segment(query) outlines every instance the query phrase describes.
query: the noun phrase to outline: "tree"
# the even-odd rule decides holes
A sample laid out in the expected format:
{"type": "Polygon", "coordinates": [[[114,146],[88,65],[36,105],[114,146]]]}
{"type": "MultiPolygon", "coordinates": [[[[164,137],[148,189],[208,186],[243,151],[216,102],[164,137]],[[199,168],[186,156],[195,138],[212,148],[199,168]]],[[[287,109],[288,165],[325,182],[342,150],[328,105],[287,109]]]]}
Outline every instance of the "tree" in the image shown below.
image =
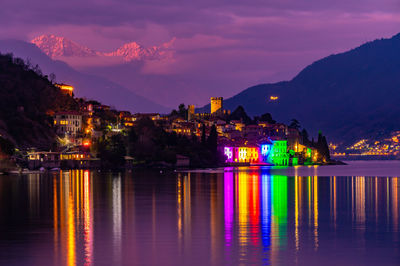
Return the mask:
{"type": "Polygon", "coordinates": [[[49,78],[50,82],[53,84],[55,84],[56,80],[56,75],[54,73],[50,73],[49,78]]]}
{"type": "Polygon", "coordinates": [[[211,128],[209,136],[207,140],[207,145],[209,149],[212,153],[216,153],[217,149],[218,134],[215,126],[214,124],[211,128]]]}
{"type": "Polygon", "coordinates": [[[331,160],[330,159],[330,153],[328,144],[325,136],[322,135],[321,131],[319,131],[318,138],[318,142],[317,140],[316,147],[317,149],[321,159],[327,161],[331,160]]]}
{"type": "Polygon", "coordinates": [[[306,129],[303,129],[300,134],[302,138],[302,141],[303,145],[309,145],[310,141],[309,142],[309,137],[308,133],[306,129]]]}
{"type": "Polygon", "coordinates": [[[272,115],[269,113],[265,113],[260,116],[262,117],[257,117],[257,120],[262,122],[266,122],[270,124],[275,124],[276,122],[277,121],[273,120],[272,115]]]}
{"type": "Polygon", "coordinates": [[[290,128],[293,128],[299,130],[300,128],[300,124],[298,120],[296,119],[292,119],[289,125],[290,128]]]}
{"type": "Polygon", "coordinates": [[[244,122],[246,124],[251,124],[252,122],[252,120],[247,114],[242,106],[238,106],[232,113],[229,117],[229,120],[240,120],[244,122]]]}
{"type": "Polygon", "coordinates": [[[206,144],[206,129],[205,124],[202,124],[202,129],[201,142],[203,146],[206,144]]]}
{"type": "Polygon", "coordinates": [[[126,150],[123,135],[119,134],[118,135],[114,135],[112,136],[108,139],[104,140],[100,140],[98,144],[98,150],[101,160],[102,158],[102,163],[106,163],[107,167],[113,168],[117,168],[122,166],[125,161],[126,150]]]}
{"type": "Polygon", "coordinates": [[[127,150],[127,155],[132,156],[133,154],[135,143],[136,143],[138,139],[138,135],[136,133],[134,128],[130,128],[127,135],[127,146],[126,144],[127,150]]]}
{"type": "Polygon", "coordinates": [[[328,144],[325,136],[323,136],[322,141],[322,151],[324,156],[326,160],[326,161],[330,161],[330,153],[329,146],[328,144]]]}
{"type": "Polygon", "coordinates": [[[179,116],[185,119],[186,121],[187,117],[187,110],[185,106],[186,105],[182,103],[182,105],[181,103],[178,107],[178,112],[179,116]]]}
{"type": "Polygon", "coordinates": [[[14,154],[15,149],[14,144],[10,141],[4,138],[0,137],[0,156],[1,154],[2,153],[9,156],[14,154]]]}
{"type": "Polygon", "coordinates": [[[178,111],[174,109],[173,109],[170,114],[171,117],[174,117],[179,115],[178,111]]]}

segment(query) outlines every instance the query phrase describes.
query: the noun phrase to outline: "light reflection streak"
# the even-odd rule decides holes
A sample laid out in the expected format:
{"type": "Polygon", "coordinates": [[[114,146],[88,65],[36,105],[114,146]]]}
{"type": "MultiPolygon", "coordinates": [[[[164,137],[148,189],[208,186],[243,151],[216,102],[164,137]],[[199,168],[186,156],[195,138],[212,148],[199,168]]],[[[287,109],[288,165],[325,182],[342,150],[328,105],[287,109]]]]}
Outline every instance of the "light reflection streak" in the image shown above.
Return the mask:
{"type": "Polygon", "coordinates": [[[259,245],[259,236],[258,238],[260,219],[260,202],[259,198],[260,198],[259,192],[260,194],[259,187],[259,175],[257,174],[251,174],[250,180],[250,211],[249,209],[250,216],[250,238],[254,247],[259,245]]]}
{"type": "Polygon", "coordinates": [[[234,213],[234,184],[233,173],[227,170],[224,174],[224,227],[225,249],[225,260],[230,261],[232,254],[233,227],[234,213]]]}
{"type": "Polygon", "coordinates": [[[189,172],[184,178],[183,192],[184,204],[184,239],[185,247],[188,251],[190,247],[191,237],[191,225],[192,227],[191,220],[191,177],[189,172]]]}
{"type": "Polygon", "coordinates": [[[365,220],[365,177],[356,177],[355,182],[355,187],[356,207],[356,221],[360,226],[361,224],[361,228],[364,228],[365,220]]]}
{"type": "Polygon", "coordinates": [[[93,226],[92,228],[93,220],[92,222],[93,217],[92,212],[93,212],[92,207],[92,203],[91,194],[92,196],[91,187],[91,182],[90,175],[89,171],[85,171],[84,174],[84,230],[84,238],[85,244],[84,242],[85,252],[84,265],[91,265],[93,260],[93,226]]]}
{"type": "MultiPolygon", "coordinates": [[[[260,204],[261,210],[261,232],[264,254],[267,255],[266,252],[270,250],[271,242],[271,207],[272,203],[271,198],[272,191],[271,190],[271,176],[269,175],[263,174],[261,178],[261,206],[260,204]]],[[[269,259],[267,256],[263,258],[265,264],[269,264],[269,259]]]]}
{"type": "Polygon", "coordinates": [[[336,228],[337,214],[337,193],[336,182],[337,184],[336,180],[336,176],[334,176],[333,179],[333,216],[334,224],[334,228],[336,228]]]}
{"type": "Polygon", "coordinates": [[[182,206],[183,202],[182,201],[182,179],[180,175],[179,173],[177,180],[177,220],[178,238],[178,243],[181,248],[182,240],[182,233],[183,235],[182,228],[183,230],[182,225],[183,221],[182,220],[182,206]]]}
{"type": "Polygon", "coordinates": [[[385,178],[386,184],[386,212],[387,218],[386,216],[387,225],[389,225],[390,217],[389,219],[390,215],[390,192],[389,181],[389,177],[387,177],[385,178]]]}
{"type": "Polygon", "coordinates": [[[308,218],[309,224],[311,227],[311,192],[312,194],[311,189],[312,189],[311,186],[311,178],[309,175],[307,179],[308,189],[307,193],[308,195],[308,218]]]}
{"type": "Polygon", "coordinates": [[[239,172],[237,176],[236,187],[237,195],[238,217],[238,232],[239,252],[239,256],[241,261],[245,259],[247,253],[247,249],[248,233],[247,231],[248,227],[248,199],[249,201],[248,192],[248,173],[244,172],[239,172]]]}
{"type": "Polygon", "coordinates": [[[398,178],[396,177],[394,178],[392,178],[392,185],[391,183],[392,192],[391,190],[392,196],[392,201],[391,199],[392,205],[392,220],[393,226],[397,232],[398,228],[398,221],[399,217],[398,212],[398,178]]]}
{"type": "Polygon", "coordinates": [[[377,226],[378,224],[378,197],[379,199],[378,192],[378,177],[375,177],[375,221],[377,226]]]}
{"type": "Polygon", "coordinates": [[[217,201],[217,196],[215,180],[211,178],[210,183],[210,213],[210,244],[211,246],[210,265],[213,265],[216,260],[216,253],[217,245],[216,241],[217,231],[217,205],[216,207],[217,201]]]}
{"type": "Polygon", "coordinates": [[[313,178],[313,202],[314,220],[314,249],[317,250],[319,246],[319,241],[318,236],[319,238],[318,231],[318,189],[318,178],[319,177],[315,176],[313,178]]]}
{"type": "Polygon", "coordinates": [[[121,176],[119,175],[112,178],[112,204],[113,226],[113,238],[114,258],[114,262],[118,264],[121,256],[121,233],[122,235],[121,228],[122,224],[121,201],[121,176]]]}
{"type": "Polygon", "coordinates": [[[67,264],[70,265],[76,265],[76,248],[75,243],[76,245],[75,234],[75,223],[74,200],[74,193],[73,182],[75,175],[70,175],[69,177],[64,180],[66,180],[65,187],[65,192],[67,195],[68,200],[66,201],[67,217],[67,247],[68,245],[67,254],[67,264]]]}
{"type": "Polygon", "coordinates": [[[287,184],[288,180],[286,176],[277,176],[272,176],[272,216],[273,214],[272,223],[272,234],[273,238],[272,245],[272,253],[273,255],[283,248],[287,245],[287,200],[288,202],[287,193],[287,184]]]}
{"type": "Polygon", "coordinates": [[[299,210],[299,178],[296,173],[295,180],[295,243],[296,251],[300,250],[299,249],[299,210]]]}
{"type": "Polygon", "coordinates": [[[90,180],[90,172],[75,170],[66,172],[60,171],[59,180],[54,175],[53,182],[53,215],[54,237],[54,248],[55,252],[54,259],[55,265],[61,264],[70,265],[76,265],[80,263],[77,246],[81,245],[78,241],[83,238],[83,265],[91,265],[93,260],[93,215],[90,180]],[[78,235],[82,232],[83,236],[82,238],[78,235]],[[58,255],[61,251],[61,257],[58,255]]]}
{"type": "Polygon", "coordinates": [[[234,208],[233,203],[233,173],[231,172],[225,172],[224,175],[224,213],[225,235],[225,245],[227,246],[231,246],[232,244],[232,235],[233,217],[234,213],[233,212],[234,208]]]}
{"type": "Polygon", "coordinates": [[[53,178],[53,219],[54,239],[54,254],[55,254],[54,259],[54,263],[55,265],[58,261],[58,232],[58,198],[57,183],[57,179],[56,174],[53,178]]]}

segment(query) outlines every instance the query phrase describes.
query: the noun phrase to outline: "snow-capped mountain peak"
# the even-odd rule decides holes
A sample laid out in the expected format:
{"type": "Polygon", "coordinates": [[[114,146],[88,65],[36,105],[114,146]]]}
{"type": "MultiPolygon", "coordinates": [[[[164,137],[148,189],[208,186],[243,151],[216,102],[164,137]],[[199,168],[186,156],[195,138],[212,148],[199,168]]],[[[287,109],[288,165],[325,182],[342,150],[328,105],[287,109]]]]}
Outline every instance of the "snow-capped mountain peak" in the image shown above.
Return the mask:
{"type": "Polygon", "coordinates": [[[54,58],[62,56],[70,57],[71,56],[84,57],[95,56],[99,53],[87,47],[78,44],[66,38],[53,35],[42,35],[33,39],[31,42],[37,46],[46,54],[50,57],[54,58]]]}
{"type": "Polygon", "coordinates": [[[135,42],[126,43],[114,51],[108,52],[101,52],[93,50],[85,46],[80,45],[66,38],[53,35],[42,35],[33,39],[31,42],[40,48],[45,54],[54,59],[58,59],[61,57],[119,57],[123,59],[123,61],[129,62],[134,60],[157,59],[162,58],[165,54],[165,50],[170,48],[163,45],[157,47],[155,46],[146,48],[135,42]]]}

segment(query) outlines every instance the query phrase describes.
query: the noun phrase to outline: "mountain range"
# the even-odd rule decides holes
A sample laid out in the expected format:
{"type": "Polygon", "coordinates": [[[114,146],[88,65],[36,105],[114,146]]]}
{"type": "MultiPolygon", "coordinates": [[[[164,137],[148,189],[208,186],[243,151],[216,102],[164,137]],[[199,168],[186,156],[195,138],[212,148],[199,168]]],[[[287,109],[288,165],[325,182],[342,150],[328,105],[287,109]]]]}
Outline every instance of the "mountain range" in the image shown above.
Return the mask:
{"type": "Polygon", "coordinates": [[[67,38],[53,35],[42,35],[33,39],[31,42],[41,49],[48,56],[53,59],[58,59],[64,57],[117,57],[126,62],[130,62],[135,60],[156,59],[160,59],[168,54],[168,50],[170,43],[166,43],[158,47],[156,46],[146,48],[135,42],[126,43],[114,51],[108,52],[104,52],[96,51],[85,46],[79,44],[68,39],[67,38]]]}
{"type": "MultiPolygon", "coordinates": [[[[346,52],[329,56],[313,63],[305,68],[291,80],[272,84],[262,84],[251,87],[224,101],[224,107],[233,110],[241,104],[250,115],[257,115],[268,112],[278,121],[289,121],[294,118],[300,121],[304,128],[310,129],[309,135],[315,135],[320,130],[335,142],[350,143],[361,138],[375,138],[384,137],[393,131],[400,130],[400,33],[389,39],[381,39],[366,43],[356,48],[346,52]]],[[[202,111],[209,110],[209,104],[202,109],[202,111]]]]}

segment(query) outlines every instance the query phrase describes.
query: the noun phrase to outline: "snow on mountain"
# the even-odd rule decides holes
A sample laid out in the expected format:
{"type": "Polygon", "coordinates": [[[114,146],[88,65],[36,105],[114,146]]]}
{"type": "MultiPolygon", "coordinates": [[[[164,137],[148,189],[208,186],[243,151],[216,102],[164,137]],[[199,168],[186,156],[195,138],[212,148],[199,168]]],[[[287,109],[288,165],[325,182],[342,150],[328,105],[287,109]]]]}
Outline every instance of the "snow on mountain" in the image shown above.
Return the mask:
{"type": "Polygon", "coordinates": [[[124,61],[129,61],[141,59],[157,59],[159,54],[158,53],[159,48],[155,47],[147,48],[145,48],[135,42],[131,42],[123,45],[115,51],[108,53],[104,54],[107,56],[116,56],[123,57],[124,61]]]}
{"type": "Polygon", "coordinates": [[[53,35],[42,35],[33,39],[31,42],[41,49],[45,54],[54,59],[62,57],[118,57],[123,59],[123,61],[128,62],[136,60],[143,60],[147,59],[151,60],[156,59],[161,59],[166,55],[165,51],[171,47],[162,44],[159,48],[155,46],[147,48],[144,47],[135,42],[128,43],[123,45],[115,51],[107,52],[99,52],[71,41],[66,38],[53,35]]]}
{"type": "Polygon", "coordinates": [[[37,46],[47,55],[52,58],[55,58],[61,56],[72,56],[85,57],[101,55],[99,53],[87,47],[83,46],[71,41],[64,37],[60,37],[53,35],[42,35],[34,38],[31,42],[37,46]]]}

